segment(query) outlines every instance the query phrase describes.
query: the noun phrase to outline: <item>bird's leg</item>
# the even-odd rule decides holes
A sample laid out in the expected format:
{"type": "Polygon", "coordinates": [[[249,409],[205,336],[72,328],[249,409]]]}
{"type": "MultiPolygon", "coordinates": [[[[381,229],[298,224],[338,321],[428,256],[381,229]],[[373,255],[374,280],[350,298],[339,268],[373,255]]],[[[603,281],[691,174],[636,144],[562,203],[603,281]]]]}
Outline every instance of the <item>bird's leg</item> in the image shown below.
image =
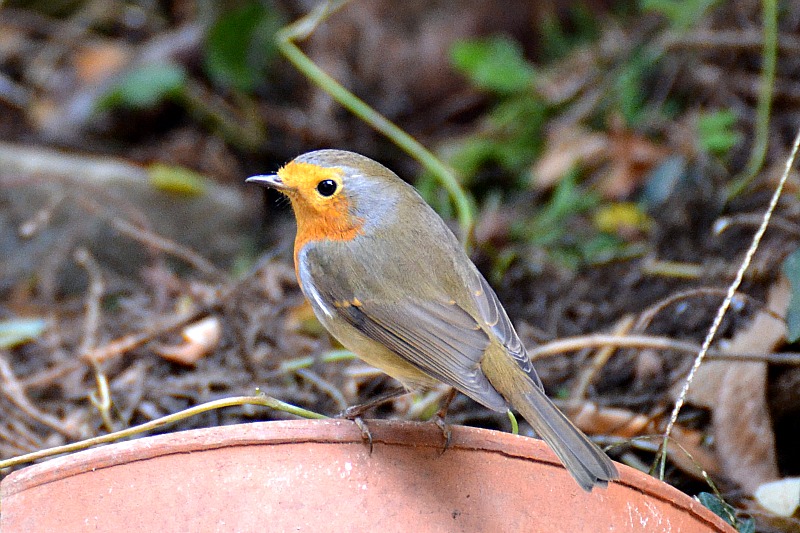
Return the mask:
{"type": "Polygon", "coordinates": [[[351,420],[355,423],[361,432],[363,441],[368,445],[371,456],[373,449],[373,442],[371,433],[366,423],[362,417],[369,410],[384,404],[409,392],[406,388],[398,387],[380,395],[364,403],[349,407],[337,415],[336,418],[341,418],[351,420]]]}
{"type": "Polygon", "coordinates": [[[402,387],[397,387],[375,397],[364,403],[352,406],[349,407],[337,415],[336,418],[342,418],[352,420],[360,417],[370,410],[386,403],[399,397],[409,393],[409,391],[402,387]]]}
{"type": "Polygon", "coordinates": [[[432,419],[433,422],[438,426],[442,433],[444,440],[444,445],[441,451],[440,455],[444,454],[450,445],[451,437],[451,431],[450,427],[445,420],[448,410],[457,392],[456,388],[451,387],[444,399],[439,409],[432,419]]]}
{"type": "Polygon", "coordinates": [[[359,429],[361,433],[362,442],[368,445],[369,452],[370,457],[373,451],[373,441],[371,433],[366,423],[361,416],[357,416],[350,419],[354,422],[359,429]]]}

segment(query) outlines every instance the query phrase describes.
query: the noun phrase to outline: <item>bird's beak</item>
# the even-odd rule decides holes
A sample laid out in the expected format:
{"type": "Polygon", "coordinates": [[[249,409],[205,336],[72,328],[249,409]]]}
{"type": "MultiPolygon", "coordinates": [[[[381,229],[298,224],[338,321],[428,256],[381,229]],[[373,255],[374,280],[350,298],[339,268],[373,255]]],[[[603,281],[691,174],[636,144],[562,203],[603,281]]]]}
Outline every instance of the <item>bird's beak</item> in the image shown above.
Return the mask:
{"type": "Polygon", "coordinates": [[[250,177],[246,179],[246,183],[253,183],[272,188],[282,192],[289,190],[289,187],[284,183],[278,175],[272,174],[274,175],[259,175],[250,177]]]}

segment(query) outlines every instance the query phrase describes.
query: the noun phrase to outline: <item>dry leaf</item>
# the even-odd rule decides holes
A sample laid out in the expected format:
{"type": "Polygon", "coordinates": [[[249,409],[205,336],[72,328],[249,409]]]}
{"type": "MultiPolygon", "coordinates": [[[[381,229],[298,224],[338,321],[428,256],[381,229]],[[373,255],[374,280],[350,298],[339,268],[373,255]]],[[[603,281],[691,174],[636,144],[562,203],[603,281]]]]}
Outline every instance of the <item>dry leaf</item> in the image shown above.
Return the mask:
{"type": "Polygon", "coordinates": [[[600,162],[605,156],[609,149],[609,140],[605,134],[592,132],[587,129],[576,126],[568,126],[555,129],[547,134],[547,146],[543,155],[536,164],[531,172],[533,187],[539,190],[548,189],[554,185],[578,164],[594,164],[600,162]]]}
{"type": "Polygon", "coordinates": [[[562,60],[550,65],[547,71],[539,74],[535,81],[536,90],[546,101],[549,106],[557,106],[574,98],[587,89],[590,85],[595,83],[600,73],[599,61],[594,50],[579,47],[562,60]]]}
{"type": "MultiPolygon", "coordinates": [[[[761,484],[778,478],[778,472],[773,427],[767,404],[767,364],[763,362],[709,361],[699,368],[687,398],[690,403],[707,407],[712,410],[712,427],[717,453],[727,477],[737,482],[743,489],[752,494],[761,484]]],[[[749,326],[738,333],[723,349],[732,353],[772,353],[785,339],[785,323],[765,310],[757,314],[749,326]]],[[[769,291],[767,306],[776,316],[785,317],[789,299],[789,284],[783,276],[769,291]]]]}
{"type": "Polygon", "coordinates": [[[182,333],[185,342],[179,345],[158,347],[154,351],[164,358],[171,361],[186,365],[193,365],[201,358],[215,350],[221,339],[222,329],[219,319],[213,316],[209,316],[186,327],[182,333]]]}
{"type": "Polygon", "coordinates": [[[763,484],[756,489],[754,496],[760,505],[771,512],[779,516],[786,517],[790,517],[794,515],[800,506],[800,478],[787,478],[763,484]]]}
{"type": "Polygon", "coordinates": [[[582,402],[578,404],[571,404],[565,411],[576,426],[586,433],[610,435],[623,438],[631,438],[652,432],[652,419],[648,417],[625,409],[601,407],[591,402],[582,402]]]}
{"type": "MultiPolygon", "coordinates": [[[[599,407],[591,402],[584,402],[577,406],[572,406],[567,412],[577,427],[589,434],[604,434],[626,439],[642,436],[654,436],[648,442],[660,442],[660,429],[653,418],[624,409],[618,408],[599,407]]],[[[668,454],[673,464],[689,475],[698,479],[702,479],[702,470],[714,476],[722,470],[715,455],[705,443],[704,433],[675,425],[668,446],[668,454]]]]}
{"type": "Polygon", "coordinates": [[[608,171],[598,185],[605,198],[626,198],[637,188],[653,167],[669,154],[668,150],[643,136],[625,129],[620,125],[612,127],[609,138],[609,152],[608,156],[610,163],[608,171]]]}
{"type": "Polygon", "coordinates": [[[557,127],[549,132],[544,154],[531,171],[533,187],[539,190],[550,188],[578,165],[592,168],[603,164],[607,165],[597,186],[605,198],[626,198],[640,185],[642,180],[653,167],[668,155],[668,151],[645,137],[624,129],[621,125],[612,127],[609,134],[597,132],[573,125],[557,127]]]}
{"type": "Polygon", "coordinates": [[[76,73],[81,84],[97,84],[121,71],[129,62],[131,55],[131,51],[116,42],[104,41],[106,42],[92,42],[82,47],[78,50],[74,60],[76,73]]]}

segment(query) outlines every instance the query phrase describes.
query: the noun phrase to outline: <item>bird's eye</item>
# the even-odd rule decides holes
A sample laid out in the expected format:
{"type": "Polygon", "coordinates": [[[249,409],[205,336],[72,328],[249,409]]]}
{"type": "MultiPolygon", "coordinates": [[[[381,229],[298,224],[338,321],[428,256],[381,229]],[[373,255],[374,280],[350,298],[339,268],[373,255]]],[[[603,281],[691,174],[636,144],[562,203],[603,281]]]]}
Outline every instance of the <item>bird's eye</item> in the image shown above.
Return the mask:
{"type": "Polygon", "coordinates": [[[316,188],[320,195],[327,197],[331,196],[336,192],[337,188],[337,183],[333,180],[327,179],[319,182],[316,188]]]}

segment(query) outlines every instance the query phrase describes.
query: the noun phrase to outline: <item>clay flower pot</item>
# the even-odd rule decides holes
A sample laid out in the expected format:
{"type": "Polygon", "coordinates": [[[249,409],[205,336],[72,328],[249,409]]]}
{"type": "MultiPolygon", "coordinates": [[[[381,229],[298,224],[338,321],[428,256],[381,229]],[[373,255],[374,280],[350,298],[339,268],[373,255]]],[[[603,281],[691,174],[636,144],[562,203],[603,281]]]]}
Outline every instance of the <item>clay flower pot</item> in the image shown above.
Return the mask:
{"type": "Polygon", "coordinates": [[[136,531],[235,531],[240,532],[311,531],[637,531],[728,532],[734,530],[699,503],[668,485],[620,464],[621,479],[589,494],[582,491],[543,442],[506,433],[465,427],[453,427],[451,447],[441,455],[442,434],[433,424],[378,421],[368,422],[375,441],[372,456],[352,421],[312,420],[256,423],[188,431],[124,442],[62,457],[12,473],[2,480],[0,529],[5,533],[40,531],[136,531]]]}

